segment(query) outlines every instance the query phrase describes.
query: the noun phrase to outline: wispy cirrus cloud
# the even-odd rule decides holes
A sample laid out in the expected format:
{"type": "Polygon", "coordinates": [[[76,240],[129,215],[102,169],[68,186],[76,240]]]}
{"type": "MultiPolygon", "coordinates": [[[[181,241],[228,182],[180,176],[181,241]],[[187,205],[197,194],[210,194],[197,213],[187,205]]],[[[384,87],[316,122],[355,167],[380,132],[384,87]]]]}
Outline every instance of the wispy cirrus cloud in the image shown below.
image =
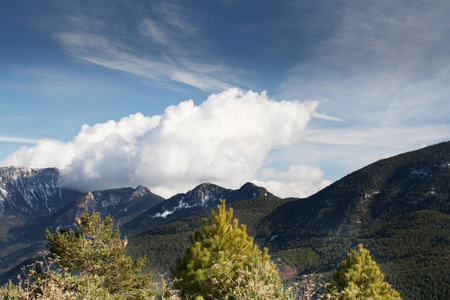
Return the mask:
{"type": "Polygon", "coordinates": [[[57,35],[57,39],[63,44],[68,53],[80,60],[108,68],[125,72],[148,79],[160,81],[173,81],[186,84],[206,91],[219,90],[223,90],[232,87],[232,85],[215,78],[213,75],[226,72],[223,67],[198,64],[191,62],[187,63],[185,58],[180,61],[176,61],[166,58],[160,60],[133,54],[133,49],[124,49],[125,46],[113,42],[105,37],[91,34],[77,33],[62,33],[57,35]]]}
{"type": "Polygon", "coordinates": [[[403,127],[377,127],[354,129],[343,128],[325,129],[312,129],[307,132],[304,139],[306,141],[330,145],[347,146],[363,146],[367,148],[372,147],[380,147],[392,149],[405,149],[409,148],[414,149],[417,145],[422,146],[430,145],[438,141],[443,141],[449,138],[450,125],[425,125],[423,126],[416,126],[413,130],[403,127]]]}
{"type": "Polygon", "coordinates": [[[18,137],[4,136],[0,136],[0,142],[8,142],[26,144],[35,144],[39,142],[41,140],[37,139],[24,138],[18,137]]]}
{"type": "Polygon", "coordinates": [[[166,46],[170,44],[172,44],[171,37],[170,39],[169,34],[166,29],[158,24],[154,21],[150,19],[146,19],[140,23],[140,33],[144,36],[150,39],[156,43],[159,44],[166,46]]]}
{"type": "Polygon", "coordinates": [[[172,4],[160,4],[152,7],[153,14],[136,16],[136,20],[124,33],[120,30],[111,30],[115,25],[114,21],[106,18],[101,21],[83,14],[69,16],[64,19],[72,26],[66,26],[54,33],[54,37],[70,56],[78,60],[101,66],[107,68],[121,71],[148,79],[163,82],[174,82],[181,83],[207,91],[218,91],[227,89],[233,86],[234,79],[231,70],[220,64],[211,64],[204,61],[203,41],[196,27],[188,22],[188,18],[184,15],[186,8],[172,4]],[[133,36],[132,40],[127,35],[133,36]]]}
{"type": "Polygon", "coordinates": [[[278,153],[278,157],[287,156],[299,163],[318,163],[333,180],[376,160],[450,139],[450,107],[448,99],[450,92],[450,41],[449,4],[443,1],[429,2],[384,1],[378,2],[338,1],[330,4],[334,6],[333,30],[319,42],[313,43],[308,60],[301,60],[286,73],[286,78],[280,87],[283,97],[296,97],[302,99],[323,99],[309,130],[302,143],[278,153]],[[327,171],[333,166],[343,172],[333,176],[327,171]],[[328,117],[319,118],[322,114],[328,117]]]}
{"type": "Polygon", "coordinates": [[[320,110],[344,120],[375,124],[388,121],[399,124],[415,118],[421,118],[425,123],[427,117],[445,117],[448,113],[447,96],[450,91],[449,83],[450,55],[450,41],[447,37],[450,32],[450,23],[446,20],[450,10],[450,5],[444,2],[435,2],[431,5],[418,2],[405,6],[403,1],[389,2],[349,2],[336,7],[339,23],[332,35],[315,46],[315,56],[307,61],[300,62],[288,72],[287,78],[280,88],[290,94],[303,95],[308,99],[313,95],[330,100],[322,105],[320,110]]]}
{"type": "MultiPolygon", "coordinates": [[[[339,131],[347,135],[353,130],[360,132],[366,127],[368,136],[382,129],[388,135],[390,130],[398,131],[407,130],[414,132],[416,126],[433,130],[432,124],[448,126],[450,83],[449,69],[450,65],[449,39],[450,25],[447,19],[450,12],[450,4],[443,2],[424,3],[414,2],[407,6],[402,0],[393,2],[353,2],[341,3],[335,8],[339,20],[333,34],[315,45],[315,56],[306,61],[301,61],[287,73],[286,79],[281,86],[284,96],[288,95],[303,98],[327,99],[321,106],[318,114],[322,113],[347,122],[346,130],[339,131]]],[[[352,144],[359,142],[353,139],[352,144]]],[[[334,142],[339,136],[334,136],[334,142]]],[[[429,139],[424,135],[423,140],[429,139]]]]}

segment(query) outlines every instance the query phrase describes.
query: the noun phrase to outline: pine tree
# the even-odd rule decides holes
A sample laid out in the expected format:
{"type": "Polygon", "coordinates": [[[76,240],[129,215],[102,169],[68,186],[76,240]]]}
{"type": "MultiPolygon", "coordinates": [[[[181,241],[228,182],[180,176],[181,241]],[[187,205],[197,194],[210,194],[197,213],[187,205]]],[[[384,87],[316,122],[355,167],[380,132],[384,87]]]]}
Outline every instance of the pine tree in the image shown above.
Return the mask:
{"type": "Polygon", "coordinates": [[[276,298],[280,298],[284,291],[275,267],[271,262],[266,248],[262,253],[254,243],[253,239],[247,235],[245,225],[239,227],[237,218],[232,221],[233,213],[232,208],[227,211],[224,200],[221,200],[221,204],[217,206],[217,212],[213,211],[211,217],[203,220],[202,230],[196,229],[184,256],[179,258],[171,270],[171,274],[174,279],[174,287],[180,290],[182,296],[195,297],[202,296],[206,299],[213,297],[217,299],[252,299],[251,296],[262,290],[276,298]]]}
{"type": "MultiPolygon", "coordinates": [[[[363,248],[363,244],[358,244],[358,251],[353,250],[348,254],[348,258],[342,263],[331,276],[330,283],[327,287],[327,291],[328,295],[336,293],[340,295],[339,299],[344,299],[361,300],[365,299],[380,300],[401,300],[400,294],[387,283],[383,281],[385,276],[381,272],[375,261],[372,260],[369,251],[363,248]]],[[[327,299],[325,294],[324,299],[327,299]]]]}
{"type": "Polygon", "coordinates": [[[125,298],[131,299],[148,297],[154,294],[154,291],[148,289],[151,283],[151,274],[139,275],[145,263],[145,258],[133,260],[131,257],[125,255],[126,249],[127,239],[121,240],[118,228],[114,228],[114,220],[108,216],[102,221],[99,213],[95,212],[91,215],[87,212],[75,218],[76,230],[60,228],[53,234],[47,229],[46,234],[49,249],[53,258],[57,258],[58,267],[67,272],[73,272],[80,276],[95,277],[98,283],[98,287],[107,291],[112,295],[121,295],[125,298]]]}

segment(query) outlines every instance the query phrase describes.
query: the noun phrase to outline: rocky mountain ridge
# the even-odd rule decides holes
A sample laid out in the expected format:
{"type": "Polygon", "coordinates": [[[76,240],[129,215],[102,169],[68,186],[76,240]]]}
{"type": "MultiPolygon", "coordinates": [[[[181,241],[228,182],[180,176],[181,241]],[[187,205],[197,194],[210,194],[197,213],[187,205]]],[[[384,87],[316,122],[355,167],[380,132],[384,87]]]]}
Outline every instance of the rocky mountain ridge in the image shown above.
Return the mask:
{"type": "Polygon", "coordinates": [[[221,198],[227,199],[229,203],[241,200],[262,197],[276,197],[265,189],[248,182],[237,190],[227,189],[211,183],[203,183],[188,192],[179,194],[167,199],[152,193],[148,188],[143,186],[102,190],[83,193],[73,190],[64,188],[61,172],[56,168],[34,168],[13,166],[11,167],[0,167],[0,211],[2,215],[14,215],[33,219],[41,219],[59,214],[68,210],[75,214],[87,211],[96,211],[105,214],[117,215],[119,220],[124,215],[138,211],[142,213],[153,207],[147,215],[164,218],[181,209],[185,210],[192,208],[197,211],[215,206],[221,198]]]}
{"type": "Polygon", "coordinates": [[[214,208],[220,203],[220,199],[225,199],[227,203],[232,203],[245,200],[259,198],[267,198],[276,199],[278,198],[262,187],[257,186],[251,183],[247,183],[237,190],[227,189],[211,183],[204,183],[185,193],[178,194],[154,206],[138,217],[128,223],[123,224],[121,228],[124,232],[136,234],[153,227],[165,224],[197,214],[208,209],[214,208]]]}

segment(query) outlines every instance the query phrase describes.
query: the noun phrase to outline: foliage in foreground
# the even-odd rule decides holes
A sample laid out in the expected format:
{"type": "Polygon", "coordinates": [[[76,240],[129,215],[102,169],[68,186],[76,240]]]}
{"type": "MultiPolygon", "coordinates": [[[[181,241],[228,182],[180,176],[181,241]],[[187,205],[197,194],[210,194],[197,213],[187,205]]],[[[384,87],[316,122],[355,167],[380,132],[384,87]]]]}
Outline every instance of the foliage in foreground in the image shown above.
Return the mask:
{"type": "MultiPolygon", "coordinates": [[[[110,294],[108,290],[102,287],[102,282],[104,282],[104,276],[82,275],[84,276],[72,276],[70,273],[57,271],[55,269],[58,260],[50,257],[47,254],[41,253],[43,259],[23,268],[25,278],[20,280],[18,285],[13,285],[10,280],[5,286],[0,289],[0,293],[1,299],[28,300],[35,299],[44,300],[56,300],[62,299],[66,300],[87,299],[93,299],[116,300],[127,298],[126,296],[118,294],[110,294]]],[[[143,294],[134,293],[132,299],[147,299],[147,295],[143,294]]]]}
{"type": "Polygon", "coordinates": [[[385,276],[381,272],[375,261],[372,260],[369,251],[363,248],[362,244],[358,244],[358,251],[353,250],[348,254],[348,258],[336,270],[332,275],[330,279],[330,284],[327,288],[327,293],[332,294],[336,291],[346,293],[338,299],[364,300],[362,299],[387,300],[401,300],[400,294],[387,283],[383,281],[385,276]]]}
{"type": "Polygon", "coordinates": [[[221,205],[217,205],[217,211],[213,211],[211,217],[203,220],[202,230],[196,229],[184,256],[180,257],[171,270],[172,277],[177,279],[174,284],[175,288],[179,290],[183,296],[188,295],[193,296],[212,297],[216,299],[237,299],[234,295],[257,297],[257,290],[266,289],[265,294],[271,294],[266,299],[279,298],[285,298],[285,292],[277,271],[272,263],[266,249],[262,252],[253,242],[253,238],[248,236],[245,225],[239,227],[238,220],[233,218],[233,209],[226,210],[225,201],[221,199],[221,205]]]}
{"type": "Polygon", "coordinates": [[[60,228],[54,233],[50,233],[47,228],[46,235],[49,249],[51,253],[49,257],[43,255],[43,261],[35,263],[26,271],[25,278],[16,288],[9,283],[2,291],[2,298],[19,299],[148,299],[156,293],[149,288],[151,284],[151,274],[140,274],[145,262],[145,258],[134,260],[130,257],[125,255],[125,248],[127,244],[127,239],[121,240],[119,230],[114,227],[114,220],[108,216],[102,221],[99,213],[88,214],[87,212],[75,218],[76,230],[60,228]]]}
{"type": "MultiPolygon", "coordinates": [[[[367,251],[362,246],[348,254],[348,258],[333,274],[327,284],[321,283],[321,276],[305,276],[303,281],[288,288],[283,286],[275,266],[271,261],[266,249],[261,252],[247,234],[245,225],[239,227],[237,219],[232,220],[233,211],[226,209],[224,200],[209,219],[204,219],[202,230],[197,229],[184,256],[179,258],[172,269],[173,280],[168,284],[163,284],[157,299],[166,300],[197,299],[233,299],[237,300],[260,299],[308,300],[321,298],[330,300],[363,299],[383,300],[387,299],[401,300],[399,293],[390,287],[384,280],[384,276],[367,251]]],[[[17,285],[9,283],[0,288],[0,299],[15,299],[19,300],[40,299],[103,299],[107,300],[126,299],[153,299],[156,292],[150,289],[151,275],[139,275],[143,265],[143,259],[134,260],[125,256],[126,238],[121,241],[119,231],[113,227],[113,220],[108,217],[102,221],[98,213],[90,214],[86,213],[75,219],[76,231],[59,229],[53,235],[47,230],[46,237],[49,242],[50,256],[43,255],[41,260],[24,269],[25,278],[17,285]]]]}
{"type": "Polygon", "coordinates": [[[101,277],[104,279],[99,286],[105,289],[111,294],[122,294],[127,295],[140,292],[151,284],[151,274],[139,275],[145,264],[145,258],[133,260],[131,257],[125,255],[125,248],[127,244],[127,239],[121,240],[118,228],[114,228],[114,220],[109,216],[102,220],[99,213],[94,212],[91,216],[87,212],[75,218],[76,227],[75,231],[65,229],[61,228],[52,235],[47,228],[46,235],[48,242],[48,247],[51,252],[53,258],[58,257],[58,266],[62,269],[82,275],[87,275],[101,277]]]}

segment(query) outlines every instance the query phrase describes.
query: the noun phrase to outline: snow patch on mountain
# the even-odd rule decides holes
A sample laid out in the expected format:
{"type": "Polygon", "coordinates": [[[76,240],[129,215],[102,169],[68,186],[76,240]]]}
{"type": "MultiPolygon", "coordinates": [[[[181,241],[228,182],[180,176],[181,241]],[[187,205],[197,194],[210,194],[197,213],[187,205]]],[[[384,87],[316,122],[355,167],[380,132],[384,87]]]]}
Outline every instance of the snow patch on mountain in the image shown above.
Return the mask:
{"type": "Polygon", "coordinates": [[[211,198],[209,194],[207,194],[205,198],[204,197],[200,203],[196,203],[192,205],[189,204],[184,201],[185,197],[183,196],[179,203],[179,205],[172,210],[166,210],[162,213],[159,213],[159,212],[154,215],[154,217],[160,217],[165,218],[169,215],[173,214],[177,210],[185,208],[185,209],[190,208],[192,208],[198,206],[206,206],[208,202],[211,198]]]}

